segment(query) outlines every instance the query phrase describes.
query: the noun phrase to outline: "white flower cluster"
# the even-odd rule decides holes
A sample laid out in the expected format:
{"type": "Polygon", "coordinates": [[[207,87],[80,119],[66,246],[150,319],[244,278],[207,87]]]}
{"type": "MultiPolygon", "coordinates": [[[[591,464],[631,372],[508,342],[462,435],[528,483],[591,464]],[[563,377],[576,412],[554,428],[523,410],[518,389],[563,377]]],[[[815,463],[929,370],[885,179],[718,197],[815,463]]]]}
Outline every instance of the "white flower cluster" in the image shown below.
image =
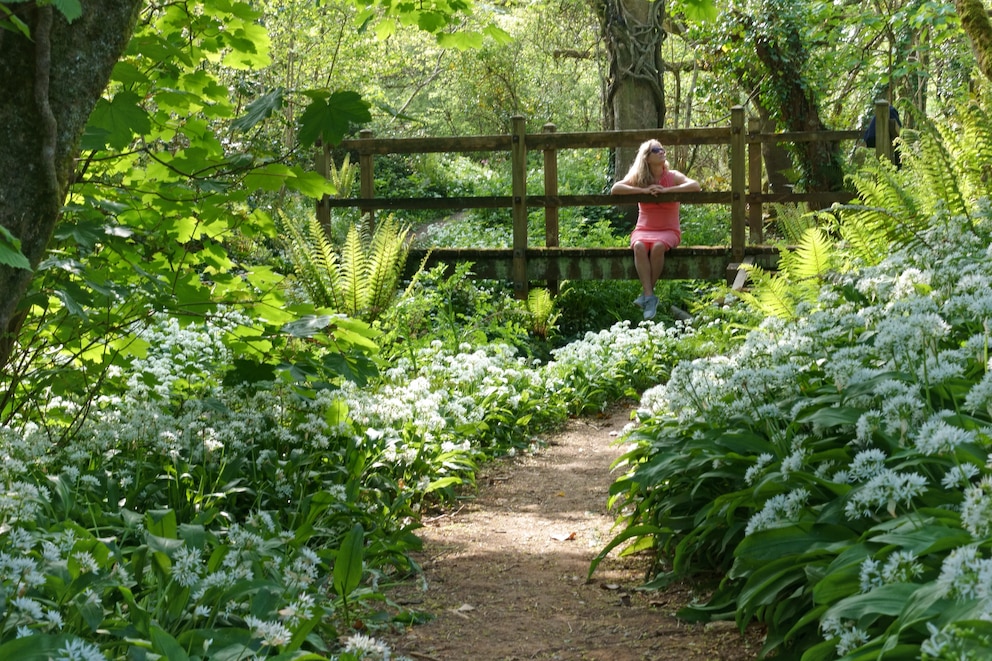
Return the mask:
{"type": "Polygon", "coordinates": [[[912,551],[896,551],[887,557],[884,562],[869,558],[862,562],[859,578],[861,592],[865,593],[875,588],[896,583],[909,583],[922,575],[924,568],[912,551]]]}

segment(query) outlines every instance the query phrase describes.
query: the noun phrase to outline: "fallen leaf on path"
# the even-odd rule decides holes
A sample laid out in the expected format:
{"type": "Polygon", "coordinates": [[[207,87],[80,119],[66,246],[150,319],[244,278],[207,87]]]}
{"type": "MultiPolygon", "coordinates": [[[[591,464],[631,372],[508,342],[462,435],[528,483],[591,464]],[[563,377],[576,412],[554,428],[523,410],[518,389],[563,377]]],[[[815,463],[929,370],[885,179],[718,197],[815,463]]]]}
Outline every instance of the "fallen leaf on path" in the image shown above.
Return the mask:
{"type": "Polygon", "coordinates": [[[475,607],[469,604],[465,603],[456,609],[449,609],[452,613],[456,615],[465,619],[469,619],[468,613],[475,610],[475,607]]]}
{"type": "Polygon", "coordinates": [[[572,532],[568,534],[555,534],[550,537],[556,541],[574,541],[576,538],[576,532],[572,532]]]}

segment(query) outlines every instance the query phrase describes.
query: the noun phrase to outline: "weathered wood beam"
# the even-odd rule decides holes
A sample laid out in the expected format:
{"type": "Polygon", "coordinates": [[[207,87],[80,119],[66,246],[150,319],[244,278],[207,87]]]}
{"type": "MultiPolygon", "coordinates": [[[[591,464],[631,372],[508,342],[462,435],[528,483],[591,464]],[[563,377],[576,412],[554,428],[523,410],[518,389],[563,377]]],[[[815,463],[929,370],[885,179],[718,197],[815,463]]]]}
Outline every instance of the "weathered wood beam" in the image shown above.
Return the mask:
{"type": "MultiPolygon", "coordinates": [[[[617,248],[535,247],[526,250],[526,275],[530,281],[567,280],[637,280],[630,248],[617,248]]],[[[425,268],[429,269],[442,263],[471,262],[473,266],[470,277],[477,279],[513,281],[513,249],[457,249],[411,250],[407,263],[407,277],[411,276],[426,258],[425,268]]],[[[731,248],[718,246],[677,247],[668,253],[662,279],[732,280],[737,273],[737,268],[727,270],[731,261],[731,248]]],[[[772,271],[778,266],[779,250],[772,246],[749,246],[744,250],[748,260],[772,271]]]]}

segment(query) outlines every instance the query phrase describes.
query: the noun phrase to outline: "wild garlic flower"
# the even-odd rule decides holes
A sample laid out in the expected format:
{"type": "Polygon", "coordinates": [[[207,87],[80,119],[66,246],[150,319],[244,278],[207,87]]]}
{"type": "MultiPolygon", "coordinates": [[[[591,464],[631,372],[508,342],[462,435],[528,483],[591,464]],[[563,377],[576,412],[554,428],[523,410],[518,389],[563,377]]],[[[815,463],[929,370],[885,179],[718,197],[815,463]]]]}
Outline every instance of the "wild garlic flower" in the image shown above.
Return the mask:
{"type": "Polygon", "coordinates": [[[977,541],[984,540],[992,534],[992,477],[986,475],[978,484],[972,485],[965,489],[963,501],[961,505],[961,521],[963,526],[977,541]]]}
{"type": "Polygon", "coordinates": [[[837,639],[836,652],[838,656],[845,656],[868,641],[870,637],[867,632],[857,627],[854,621],[842,621],[836,618],[826,618],[821,621],[821,631],[825,640],[837,639]]]}
{"type": "Polygon", "coordinates": [[[745,530],[745,536],[756,532],[773,528],[782,525],[796,522],[806,505],[811,494],[806,488],[799,488],[788,493],[774,496],[765,503],[762,509],[750,518],[745,530]]]}
{"type": "Polygon", "coordinates": [[[753,486],[758,476],[763,472],[764,468],[770,464],[773,460],[773,456],[768,453],[762,453],[757,458],[754,465],[750,466],[745,473],[744,478],[746,484],[753,486]]]}
{"type": "Polygon", "coordinates": [[[71,638],[66,642],[64,646],[57,651],[55,656],[52,657],[53,661],[106,661],[106,658],[96,645],[86,642],[78,638],[71,638]]]}
{"type": "Polygon", "coordinates": [[[183,545],[174,552],[172,570],[172,579],[179,585],[183,587],[193,587],[198,583],[202,574],[205,569],[201,556],[200,550],[186,545],[183,545]]]}
{"type": "Polygon", "coordinates": [[[961,601],[974,600],[989,602],[992,597],[992,560],[980,556],[979,547],[974,544],[953,549],[944,559],[937,582],[938,592],[943,596],[961,601]]]}
{"type": "Polygon", "coordinates": [[[927,479],[918,473],[906,473],[885,469],[851,492],[844,509],[846,516],[850,519],[871,518],[882,512],[886,512],[892,516],[896,516],[896,510],[898,506],[910,507],[914,499],[923,495],[927,487],[927,479]]]}
{"type": "Polygon", "coordinates": [[[947,422],[947,418],[954,416],[953,412],[945,410],[934,414],[915,432],[911,435],[911,439],[917,451],[926,456],[933,456],[948,453],[953,453],[959,445],[973,443],[976,439],[976,433],[972,430],[966,430],[953,426],[947,422]]]}
{"type": "Polygon", "coordinates": [[[292,638],[292,632],[279,622],[263,620],[254,616],[249,615],[245,616],[245,622],[251,630],[254,637],[261,639],[262,645],[272,647],[280,647],[289,643],[292,638]]]}
{"type": "Polygon", "coordinates": [[[372,637],[362,634],[353,634],[344,640],[344,651],[354,655],[359,659],[371,661],[389,661],[391,655],[391,651],[387,644],[372,637]]]}
{"type": "Polygon", "coordinates": [[[910,551],[896,551],[889,555],[883,563],[869,557],[862,563],[859,574],[860,588],[862,593],[866,593],[875,588],[897,583],[909,583],[921,576],[924,570],[923,566],[917,559],[916,555],[910,551]]]}
{"type": "Polygon", "coordinates": [[[945,489],[956,489],[971,486],[971,479],[980,473],[980,467],[970,462],[965,462],[958,465],[952,466],[946,473],[942,479],[941,484],[945,489]]]}

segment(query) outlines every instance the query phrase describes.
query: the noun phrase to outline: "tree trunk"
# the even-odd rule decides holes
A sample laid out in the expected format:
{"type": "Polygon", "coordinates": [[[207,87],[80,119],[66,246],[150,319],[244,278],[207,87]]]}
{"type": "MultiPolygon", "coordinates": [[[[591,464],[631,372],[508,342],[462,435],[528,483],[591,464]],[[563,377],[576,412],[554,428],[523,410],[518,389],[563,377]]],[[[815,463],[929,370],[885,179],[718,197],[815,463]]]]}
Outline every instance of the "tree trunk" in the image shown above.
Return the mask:
{"type": "MultiPolygon", "coordinates": [[[[791,155],[783,143],[775,142],[762,142],[761,148],[768,184],[768,193],[778,193],[791,191],[794,180],[795,167],[791,155]]],[[[770,112],[759,102],[756,105],[761,123],[761,132],[766,133],[774,133],[778,127],[770,112]]]]}
{"type": "MultiPolygon", "coordinates": [[[[666,37],[663,23],[665,11],[664,0],[602,0],[597,6],[607,51],[608,71],[604,102],[605,129],[612,130],[651,128],[661,128],[665,125],[666,112],[661,47],[666,37]]],[[[616,171],[619,178],[626,172],[636,152],[636,148],[619,149],[616,158],[616,171]]]]}
{"type": "MultiPolygon", "coordinates": [[[[805,132],[826,130],[819,113],[817,100],[812,91],[814,86],[807,82],[804,70],[806,55],[798,27],[783,16],[753,28],[760,31],[755,36],[755,51],[769,80],[764,84],[768,91],[762,95],[764,103],[771,109],[773,103],[781,126],[787,130],[805,132]]],[[[834,191],[843,189],[843,174],[838,143],[806,142],[797,146],[796,153],[806,189],[812,191],[834,191]]]]}
{"type": "MultiPolygon", "coordinates": [[[[143,0],[91,0],[83,4],[82,15],[71,24],[51,5],[19,4],[7,5],[32,30],[30,39],[18,33],[0,30],[0,173],[0,224],[21,242],[21,250],[34,269],[40,262],[55,228],[69,186],[80,137],[91,112],[109,80],[112,69],[123,52],[133,32],[143,0]]],[[[33,277],[33,272],[0,264],[0,367],[6,364],[21,316],[18,307],[33,277]]]]}
{"type": "Polygon", "coordinates": [[[992,80],[992,23],[990,23],[989,16],[982,0],[955,0],[956,11],[961,21],[962,27],[968,36],[980,70],[987,80],[992,80]]]}

